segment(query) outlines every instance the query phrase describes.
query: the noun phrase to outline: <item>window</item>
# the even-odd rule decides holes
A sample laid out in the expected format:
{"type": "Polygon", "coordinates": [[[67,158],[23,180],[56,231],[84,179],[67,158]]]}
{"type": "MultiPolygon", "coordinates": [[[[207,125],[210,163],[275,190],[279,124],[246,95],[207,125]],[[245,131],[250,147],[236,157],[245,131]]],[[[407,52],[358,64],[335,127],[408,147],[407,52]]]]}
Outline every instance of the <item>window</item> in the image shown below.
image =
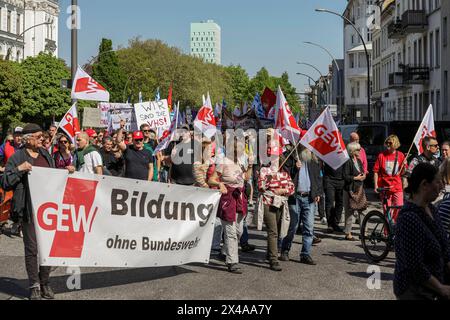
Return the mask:
{"type": "Polygon", "coordinates": [[[20,23],[21,19],[21,15],[19,14],[17,14],[16,25],[16,34],[19,35],[21,34],[21,21],[20,23]]]}
{"type": "Polygon", "coordinates": [[[349,56],[350,62],[350,67],[351,69],[355,68],[355,58],[354,54],[350,54],[349,56]]]}
{"type": "Polygon", "coordinates": [[[12,32],[12,13],[9,9],[7,12],[7,32],[12,32]]]}
{"type": "Polygon", "coordinates": [[[445,71],[444,74],[444,86],[443,84],[444,92],[444,105],[443,114],[446,115],[448,114],[449,100],[448,102],[449,97],[448,95],[449,91],[448,82],[448,71],[445,71]]]}
{"type": "Polygon", "coordinates": [[[360,96],[360,83],[358,80],[357,85],[357,98],[361,97],[360,96]]]}
{"type": "Polygon", "coordinates": [[[440,66],[440,35],[440,31],[441,30],[437,29],[435,34],[436,38],[435,40],[436,50],[436,68],[439,68],[440,66]]]}
{"type": "Polygon", "coordinates": [[[448,21],[447,17],[444,17],[443,22],[443,46],[446,47],[448,42],[448,21]]]}
{"type": "Polygon", "coordinates": [[[440,90],[437,90],[436,93],[436,108],[438,120],[440,118],[441,110],[441,101],[440,90]]]}
{"type": "Polygon", "coordinates": [[[429,42],[430,52],[430,67],[432,68],[434,65],[434,35],[432,31],[430,34],[429,42]]]}

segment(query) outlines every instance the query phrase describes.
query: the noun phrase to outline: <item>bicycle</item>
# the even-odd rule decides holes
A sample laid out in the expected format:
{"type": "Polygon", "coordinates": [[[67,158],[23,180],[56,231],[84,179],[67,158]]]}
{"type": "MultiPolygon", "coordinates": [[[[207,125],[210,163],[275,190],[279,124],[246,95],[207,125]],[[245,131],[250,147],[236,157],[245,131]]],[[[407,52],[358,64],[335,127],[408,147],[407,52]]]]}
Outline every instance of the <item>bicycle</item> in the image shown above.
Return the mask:
{"type": "Polygon", "coordinates": [[[383,208],[387,208],[384,213],[377,210],[370,211],[365,217],[361,226],[361,242],[366,256],[374,262],[379,262],[385,259],[389,253],[394,248],[395,232],[395,224],[391,212],[394,210],[398,210],[402,208],[401,206],[387,206],[388,200],[386,193],[390,188],[378,188],[377,192],[383,195],[383,208]]]}

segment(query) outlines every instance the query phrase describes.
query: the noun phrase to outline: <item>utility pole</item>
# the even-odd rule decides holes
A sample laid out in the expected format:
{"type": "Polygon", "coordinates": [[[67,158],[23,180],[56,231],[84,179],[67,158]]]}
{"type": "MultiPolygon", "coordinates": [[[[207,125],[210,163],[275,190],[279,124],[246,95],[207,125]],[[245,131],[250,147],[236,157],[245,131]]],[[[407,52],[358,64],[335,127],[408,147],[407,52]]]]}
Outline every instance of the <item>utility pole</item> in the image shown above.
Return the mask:
{"type": "Polygon", "coordinates": [[[71,44],[71,68],[72,84],[73,84],[78,66],[78,11],[78,0],[72,0],[72,17],[71,44]]]}

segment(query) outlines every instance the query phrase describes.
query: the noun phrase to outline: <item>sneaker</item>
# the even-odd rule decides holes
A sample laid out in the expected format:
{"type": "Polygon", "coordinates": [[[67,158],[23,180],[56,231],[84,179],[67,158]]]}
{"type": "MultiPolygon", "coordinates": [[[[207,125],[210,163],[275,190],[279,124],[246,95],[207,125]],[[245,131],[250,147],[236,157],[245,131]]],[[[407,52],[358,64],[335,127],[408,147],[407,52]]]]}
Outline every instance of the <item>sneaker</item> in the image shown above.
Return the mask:
{"type": "Polygon", "coordinates": [[[30,289],[30,295],[29,299],[32,300],[41,300],[41,292],[39,287],[35,287],[30,289]]]}
{"type": "Polygon", "coordinates": [[[248,243],[245,244],[241,246],[241,251],[244,252],[250,252],[255,250],[256,248],[256,246],[248,244],[248,243]]]}
{"type": "Polygon", "coordinates": [[[281,261],[289,261],[289,253],[290,252],[286,251],[282,253],[279,259],[281,261]]]}
{"type": "Polygon", "coordinates": [[[327,225],[328,223],[327,219],[324,217],[320,220],[322,225],[327,225]]]}
{"type": "Polygon", "coordinates": [[[53,291],[49,285],[41,285],[41,297],[48,300],[52,300],[55,299],[55,295],[53,291]]]}
{"type": "Polygon", "coordinates": [[[231,273],[238,274],[242,274],[242,272],[239,267],[238,264],[231,264],[229,265],[228,266],[228,271],[231,273]]]}
{"type": "Polygon", "coordinates": [[[274,262],[270,264],[270,269],[274,271],[278,271],[276,272],[282,271],[282,269],[279,263],[280,262],[274,262]]]}
{"type": "Polygon", "coordinates": [[[301,256],[300,261],[300,263],[310,265],[316,265],[316,264],[309,254],[308,256],[301,256]]]}
{"type": "Polygon", "coordinates": [[[313,245],[321,243],[323,241],[318,237],[314,236],[313,239],[313,245]]]}

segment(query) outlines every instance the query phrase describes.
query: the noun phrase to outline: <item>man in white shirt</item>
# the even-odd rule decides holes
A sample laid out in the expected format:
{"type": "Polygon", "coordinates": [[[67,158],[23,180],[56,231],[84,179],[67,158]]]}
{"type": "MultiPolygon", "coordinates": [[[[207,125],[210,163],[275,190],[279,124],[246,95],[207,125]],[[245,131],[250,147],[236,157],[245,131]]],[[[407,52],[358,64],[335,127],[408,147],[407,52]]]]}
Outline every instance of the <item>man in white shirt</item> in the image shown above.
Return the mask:
{"type": "Polygon", "coordinates": [[[89,144],[89,135],[85,132],[80,132],[77,137],[77,142],[78,148],[76,154],[76,169],[78,172],[95,174],[102,175],[103,173],[103,162],[102,158],[100,154],[94,146],[89,144]]]}

